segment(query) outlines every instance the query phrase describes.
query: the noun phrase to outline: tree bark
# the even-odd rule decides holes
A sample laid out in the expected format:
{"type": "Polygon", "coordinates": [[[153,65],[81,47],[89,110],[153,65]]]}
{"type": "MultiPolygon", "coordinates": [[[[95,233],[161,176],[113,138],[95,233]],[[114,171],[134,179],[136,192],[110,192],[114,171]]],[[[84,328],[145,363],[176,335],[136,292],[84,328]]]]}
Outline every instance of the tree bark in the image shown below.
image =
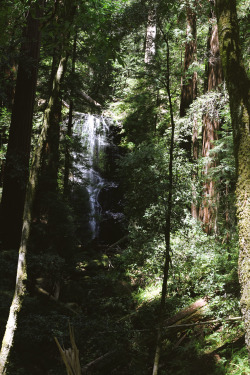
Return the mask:
{"type": "Polygon", "coordinates": [[[156,5],[151,5],[148,11],[148,16],[146,33],[145,46],[145,54],[144,58],[145,64],[151,64],[155,56],[156,50],[156,35],[157,29],[156,14],[157,10],[156,9],[156,5]]]}
{"type": "MultiPolygon", "coordinates": [[[[70,95],[71,96],[70,101],[69,108],[68,121],[67,132],[67,136],[65,146],[65,155],[64,182],[64,191],[63,193],[65,198],[67,198],[69,194],[69,176],[71,164],[70,155],[70,139],[72,135],[73,119],[73,109],[74,103],[72,98],[73,94],[72,89],[70,95]]],[[[77,34],[76,32],[74,39],[73,47],[72,62],[71,73],[73,78],[75,73],[76,53],[77,34]]]]}
{"type": "Polygon", "coordinates": [[[231,118],[232,122],[237,173],[236,198],[239,238],[239,258],[238,271],[241,288],[241,309],[245,326],[246,335],[245,338],[250,360],[250,233],[249,229],[250,215],[250,127],[249,123],[250,111],[250,83],[241,59],[238,24],[236,8],[236,0],[216,0],[216,8],[219,36],[220,52],[224,74],[229,94],[231,118]]]}
{"type": "MultiPolygon", "coordinates": [[[[59,92],[55,93],[53,106],[53,110],[50,111],[49,122],[46,144],[43,157],[43,161],[42,182],[43,180],[42,189],[43,189],[42,194],[47,197],[49,194],[53,194],[53,199],[57,193],[58,184],[57,181],[58,172],[59,164],[59,149],[60,129],[61,115],[62,103],[59,90],[59,92]]],[[[65,59],[65,64],[67,64],[68,54],[66,52],[65,59]]],[[[56,53],[53,58],[58,62],[58,56],[56,53]]]]}
{"type": "MultiPolygon", "coordinates": [[[[52,240],[55,230],[54,225],[56,225],[55,221],[56,213],[56,205],[51,203],[55,202],[59,199],[58,182],[59,162],[60,158],[59,154],[61,115],[62,103],[61,92],[59,91],[54,94],[53,110],[50,111],[49,122],[47,137],[43,158],[43,163],[41,177],[41,185],[39,184],[43,204],[40,208],[46,213],[49,226],[48,227],[52,234],[51,238],[52,240]]],[[[52,76],[56,60],[60,60],[63,54],[65,58],[65,66],[62,75],[65,72],[70,48],[70,40],[72,21],[76,9],[74,3],[69,0],[65,0],[63,9],[59,7],[57,16],[58,18],[57,24],[58,24],[59,33],[58,37],[60,42],[54,52],[52,67],[52,76]]]]}
{"type": "Polygon", "coordinates": [[[81,91],[80,94],[84,100],[92,106],[98,109],[102,109],[100,108],[102,107],[100,103],[96,102],[95,100],[85,93],[86,92],[81,91]]]}
{"type": "MultiPolygon", "coordinates": [[[[192,74],[190,78],[188,75],[188,70],[196,58],[196,51],[197,47],[196,36],[196,14],[194,10],[189,3],[188,0],[186,6],[187,20],[186,39],[185,48],[184,67],[184,71],[182,81],[181,94],[180,113],[180,117],[184,117],[190,105],[197,96],[197,74],[195,73],[192,74]]],[[[191,153],[191,137],[187,145],[187,150],[191,153]]]]}
{"type": "Polygon", "coordinates": [[[27,19],[27,26],[24,32],[24,40],[21,46],[16,86],[10,129],[8,145],[6,157],[6,164],[4,169],[3,190],[1,206],[1,221],[2,243],[4,249],[19,248],[22,228],[22,220],[26,188],[28,177],[32,127],[33,109],[34,105],[38,65],[40,45],[40,19],[42,12],[43,0],[40,0],[31,4],[27,19]]]}
{"type": "MultiPolygon", "coordinates": [[[[184,68],[182,80],[181,90],[180,113],[180,117],[184,117],[187,113],[187,111],[192,103],[197,98],[197,73],[193,72],[191,75],[188,71],[191,66],[196,60],[197,41],[196,22],[196,12],[193,4],[192,6],[190,0],[186,0],[186,20],[187,18],[186,35],[185,51],[184,62],[184,68]]],[[[192,135],[183,134],[183,140],[179,146],[186,151],[188,159],[194,162],[194,165],[192,173],[193,187],[193,194],[192,192],[193,199],[191,205],[191,214],[196,220],[198,217],[198,207],[196,201],[196,193],[195,189],[197,176],[196,166],[198,157],[198,134],[196,117],[193,120],[192,135]]]]}
{"type": "MultiPolygon", "coordinates": [[[[207,46],[208,62],[206,67],[207,77],[205,90],[209,92],[209,91],[217,89],[222,82],[223,79],[222,68],[219,50],[218,29],[216,21],[216,16],[213,9],[214,4],[214,0],[210,0],[211,4],[211,13],[209,23],[210,25],[207,46]]],[[[205,180],[203,187],[203,195],[202,206],[200,209],[199,216],[203,224],[205,232],[209,234],[216,228],[217,195],[215,189],[215,182],[210,178],[208,176],[210,168],[214,167],[215,163],[208,162],[204,168],[203,173],[205,180]]],[[[217,110],[215,107],[212,114],[206,113],[203,117],[203,134],[202,153],[202,157],[209,157],[210,149],[211,151],[214,147],[213,141],[218,140],[218,131],[220,126],[219,121],[219,115],[217,110]]]]}
{"type": "MultiPolygon", "coordinates": [[[[73,119],[73,109],[74,103],[72,98],[73,94],[73,93],[71,89],[69,107],[68,123],[67,132],[67,136],[65,142],[65,151],[64,172],[64,177],[63,194],[66,199],[68,198],[69,192],[69,174],[71,165],[70,156],[70,140],[72,135],[73,119]]],[[[76,50],[77,32],[74,38],[73,52],[72,59],[72,66],[71,70],[72,78],[74,77],[75,71],[76,53],[76,50]]]]}

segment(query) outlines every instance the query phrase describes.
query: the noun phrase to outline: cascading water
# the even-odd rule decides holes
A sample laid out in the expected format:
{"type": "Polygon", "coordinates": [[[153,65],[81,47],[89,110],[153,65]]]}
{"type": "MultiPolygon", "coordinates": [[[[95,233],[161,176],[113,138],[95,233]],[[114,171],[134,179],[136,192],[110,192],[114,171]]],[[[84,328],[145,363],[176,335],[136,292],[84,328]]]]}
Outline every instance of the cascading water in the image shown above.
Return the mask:
{"type": "Polygon", "coordinates": [[[89,223],[93,239],[97,238],[99,234],[99,227],[101,211],[101,207],[98,199],[100,191],[110,182],[101,175],[102,169],[104,168],[106,151],[110,144],[110,125],[113,121],[109,118],[90,114],[75,113],[74,118],[74,134],[78,135],[84,148],[84,154],[86,154],[85,162],[80,164],[76,162],[76,166],[80,173],[80,179],[85,185],[89,195],[90,212],[89,223]]]}

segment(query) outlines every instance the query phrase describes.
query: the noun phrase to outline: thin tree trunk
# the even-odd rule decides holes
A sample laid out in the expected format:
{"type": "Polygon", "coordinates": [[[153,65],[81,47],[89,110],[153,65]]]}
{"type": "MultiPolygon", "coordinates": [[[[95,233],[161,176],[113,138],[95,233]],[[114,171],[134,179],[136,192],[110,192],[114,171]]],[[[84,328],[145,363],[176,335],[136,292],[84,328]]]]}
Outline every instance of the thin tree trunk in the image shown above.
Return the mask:
{"type": "Polygon", "coordinates": [[[164,319],[165,305],[167,290],[167,285],[169,272],[170,258],[170,237],[171,229],[172,207],[173,176],[173,162],[174,140],[174,136],[175,126],[173,112],[172,101],[170,87],[170,62],[169,49],[168,36],[165,39],[167,46],[167,72],[166,83],[171,119],[171,142],[170,146],[169,175],[169,186],[168,195],[166,216],[165,221],[165,258],[163,274],[163,281],[162,288],[160,309],[159,314],[159,324],[157,332],[156,347],[154,362],[153,371],[152,375],[157,375],[158,373],[160,357],[161,349],[162,330],[163,326],[164,319]]]}
{"type": "MultiPolygon", "coordinates": [[[[44,189],[43,194],[51,196],[53,200],[56,199],[58,191],[58,182],[59,160],[60,127],[61,117],[62,100],[60,96],[60,91],[54,98],[54,103],[53,110],[50,115],[50,126],[49,126],[44,160],[43,181],[44,182],[43,189],[44,189]]],[[[58,22],[58,26],[61,31],[60,40],[61,38],[61,46],[59,46],[60,55],[62,50],[66,55],[66,59],[68,58],[70,37],[72,21],[76,9],[75,6],[74,1],[68,0],[64,0],[64,8],[57,8],[60,16],[58,22]]],[[[58,58],[58,54],[56,50],[54,56],[55,62],[58,58]]],[[[49,205],[48,209],[50,217],[50,211],[54,209],[49,205]]]]}
{"type": "MultiPolygon", "coordinates": [[[[190,0],[186,0],[186,12],[187,22],[185,50],[184,63],[184,70],[182,79],[180,109],[180,117],[184,117],[187,113],[187,111],[192,103],[197,98],[197,74],[195,71],[189,78],[189,73],[188,71],[191,66],[196,60],[197,41],[196,22],[196,12],[190,0]]],[[[191,209],[192,218],[198,219],[198,208],[196,200],[196,188],[195,190],[197,175],[198,144],[198,137],[197,122],[194,117],[192,131],[192,135],[183,134],[183,140],[180,146],[185,150],[190,161],[194,162],[192,174],[193,186],[191,209]]]]}
{"type": "MultiPolygon", "coordinates": [[[[184,117],[190,105],[197,96],[197,74],[193,73],[191,77],[187,77],[188,70],[196,58],[196,51],[197,47],[196,36],[196,14],[190,5],[188,0],[186,6],[187,20],[187,25],[186,36],[187,40],[185,44],[184,69],[182,80],[181,94],[180,113],[180,117],[184,117]]],[[[191,157],[191,137],[187,139],[186,149],[191,157]]]]}
{"type": "MultiPolygon", "coordinates": [[[[50,124],[48,130],[46,145],[44,154],[43,165],[44,168],[43,173],[43,194],[46,195],[50,194],[54,194],[53,198],[57,193],[58,184],[57,180],[59,165],[59,150],[60,128],[62,103],[60,92],[57,92],[54,98],[53,111],[50,112],[50,124]]],[[[55,54],[54,57],[57,61],[58,59],[57,53],[55,54]]],[[[68,57],[68,53],[66,54],[66,61],[68,57]]]]}
{"type": "Polygon", "coordinates": [[[61,59],[54,80],[52,94],[50,98],[47,110],[45,112],[44,120],[42,129],[34,156],[30,172],[30,175],[27,187],[24,210],[22,234],[18,261],[16,281],[16,285],[13,300],[11,305],[8,319],[0,353],[0,375],[4,375],[8,364],[8,361],[13,344],[14,336],[17,326],[18,313],[21,309],[26,292],[27,270],[26,260],[27,254],[27,247],[30,235],[30,230],[31,226],[33,205],[38,183],[38,178],[42,160],[42,155],[47,134],[50,123],[50,116],[54,109],[54,98],[59,92],[62,79],[66,66],[66,56],[64,55],[61,59]]]}
{"type": "Polygon", "coordinates": [[[151,5],[148,11],[148,17],[146,33],[145,48],[145,55],[144,60],[146,64],[151,64],[155,56],[156,50],[156,35],[157,29],[156,14],[157,10],[156,9],[156,5],[151,5]]]}
{"type": "MultiPolygon", "coordinates": [[[[69,112],[68,119],[67,135],[65,147],[65,161],[64,182],[64,197],[67,198],[69,193],[69,174],[71,165],[70,146],[70,139],[72,135],[73,119],[73,104],[74,106],[72,95],[73,97],[73,89],[71,89],[70,98],[69,112]]],[[[75,72],[76,54],[77,32],[76,33],[74,39],[73,49],[72,60],[72,66],[71,70],[72,78],[73,79],[75,72]]]]}
{"type": "Polygon", "coordinates": [[[31,5],[27,19],[27,26],[24,32],[24,41],[21,46],[16,86],[10,129],[5,168],[4,167],[3,190],[1,208],[1,225],[3,249],[19,248],[22,228],[22,220],[26,188],[29,170],[29,163],[31,139],[33,111],[35,95],[40,45],[40,19],[42,12],[43,0],[39,0],[31,5]]]}
{"type": "Polygon", "coordinates": [[[192,195],[191,210],[191,214],[194,219],[198,219],[199,215],[199,211],[198,207],[197,198],[196,188],[198,175],[198,156],[199,152],[198,131],[198,126],[196,114],[194,114],[193,117],[192,141],[192,160],[193,164],[192,169],[192,195]]]}
{"type": "Polygon", "coordinates": [[[238,271],[241,288],[241,309],[245,326],[246,333],[245,338],[250,360],[250,234],[249,228],[250,216],[250,126],[249,122],[250,114],[250,83],[241,59],[238,24],[236,8],[236,0],[216,0],[216,8],[220,48],[220,52],[224,74],[229,94],[230,108],[232,122],[237,173],[236,199],[239,239],[239,258],[238,271]]]}

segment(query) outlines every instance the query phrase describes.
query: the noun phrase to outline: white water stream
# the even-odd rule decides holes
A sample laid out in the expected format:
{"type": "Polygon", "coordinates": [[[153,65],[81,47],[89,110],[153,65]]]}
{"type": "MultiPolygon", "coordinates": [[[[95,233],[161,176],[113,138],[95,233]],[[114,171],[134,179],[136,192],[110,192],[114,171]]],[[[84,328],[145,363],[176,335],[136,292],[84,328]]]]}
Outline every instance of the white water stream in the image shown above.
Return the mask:
{"type": "Polygon", "coordinates": [[[84,146],[86,158],[84,163],[77,163],[75,165],[80,172],[81,176],[80,179],[86,186],[89,195],[90,211],[89,223],[92,234],[92,239],[98,237],[99,229],[99,220],[101,213],[101,208],[98,199],[99,193],[106,183],[105,179],[101,177],[100,173],[98,171],[98,163],[100,163],[100,159],[104,158],[106,148],[109,146],[110,142],[108,138],[110,127],[112,120],[106,117],[89,114],[75,113],[74,118],[74,123],[73,132],[81,138],[82,145],[84,146]]]}

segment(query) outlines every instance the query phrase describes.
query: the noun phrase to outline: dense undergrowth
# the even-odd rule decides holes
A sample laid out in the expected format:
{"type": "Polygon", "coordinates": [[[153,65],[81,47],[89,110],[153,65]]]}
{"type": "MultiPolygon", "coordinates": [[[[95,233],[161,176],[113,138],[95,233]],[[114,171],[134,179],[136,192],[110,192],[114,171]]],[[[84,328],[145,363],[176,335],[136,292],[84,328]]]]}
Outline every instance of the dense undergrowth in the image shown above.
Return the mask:
{"type": "MultiPolygon", "coordinates": [[[[9,375],[40,374],[58,375],[66,372],[54,340],[56,336],[66,349],[70,344],[68,334],[68,321],[73,325],[82,367],[105,354],[109,354],[89,373],[98,374],[132,374],[136,375],[151,374],[152,368],[162,279],[161,268],[163,253],[163,245],[160,240],[146,246],[156,249],[152,255],[147,247],[139,249],[138,239],[134,235],[126,245],[114,248],[99,245],[79,250],[67,265],[59,255],[33,254],[29,260],[30,277],[29,294],[26,299],[21,314],[9,371],[9,375]],[[60,297],[57,301],[52,299],[55,281],[60,273],[60,297]],[[43,279],[32,280],[32,274],[37,276],[43,267],[48,272],[43,279]],[[47,296],[41,290],[49,291],[47,296]]],[[[207,299],[206,306],[192,315],[184,317],[175,324],[187,324],[187,326],[172,329],[164,328],[162,356],[160,374],[181,375],[197,374],[214,375],[248,374],[247,353],[244,347],[244,334],[241,320],[227,320],[228,318],[239,317],[239,289],[237,277],[237,239],[233,238],[225,244],[219,237],[207,236],[195,222],[190,221],[185,229],[179,230],[172,236],[172,258],[165,317],[166,328],[170,319],[193,302],[203,298],[207,299]]],[[[16,251],[2,251],[1,256],[1,334],[2,336],[14,287],[16,251]]]]}

